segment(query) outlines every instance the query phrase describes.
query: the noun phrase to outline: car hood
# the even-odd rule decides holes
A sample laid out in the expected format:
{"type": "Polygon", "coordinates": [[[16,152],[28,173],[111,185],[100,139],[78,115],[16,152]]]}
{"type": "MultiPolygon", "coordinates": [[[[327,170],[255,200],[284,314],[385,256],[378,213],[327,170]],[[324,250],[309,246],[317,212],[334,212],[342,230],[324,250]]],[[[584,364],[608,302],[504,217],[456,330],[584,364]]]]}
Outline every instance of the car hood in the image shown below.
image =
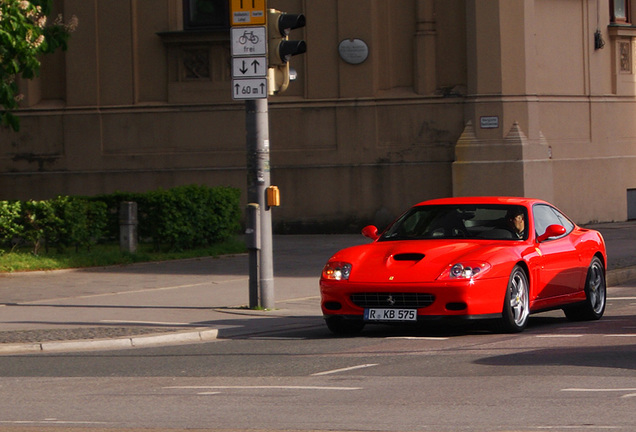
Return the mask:
{"type": "Polygon", "coordinates": [[[390,281],[397,283],[427,282],[436,280],[447,267],[463,260],[477,260],[486,261],[492,257],[495,251],[505,249],[510,246],[496,245],[491,243],[485,244],[481,242],[465,242],[438,240],[419,240],[415,241],[393,241],[377,242],[345,249],[334,255],[330,261],[344,261],[352,264],[351,274],[349,278],[349,282],[376,282],[390,281]]]}

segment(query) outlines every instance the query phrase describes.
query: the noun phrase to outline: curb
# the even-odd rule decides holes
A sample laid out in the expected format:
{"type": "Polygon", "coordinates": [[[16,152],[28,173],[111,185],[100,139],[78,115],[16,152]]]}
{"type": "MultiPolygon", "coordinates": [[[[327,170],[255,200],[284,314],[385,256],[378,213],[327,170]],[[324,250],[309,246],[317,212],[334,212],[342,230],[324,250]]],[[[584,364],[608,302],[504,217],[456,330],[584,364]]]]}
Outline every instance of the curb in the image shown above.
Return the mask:
{"type": "Polygon", "coordinates": [[[636,266],[632,266],[634,267],[629,267],[611,270],[607,271],[606,278],[606,286],[611,287],[620,285],[631,281],[636,280],[636,266]]]}
{"type": "Polygon", "coordinates": [[[202,329],[197,331],[139,336],[121,338],[67,341],[58,341],[35,343],[12,344],[0,345],[0,354],[34,353],[41,352],[62,352],[95,350],[114,349],[138,348],[169,344],[194,343],[204,341],[209,341],[217,339],[218,335],[218,329],[202,329]]]}

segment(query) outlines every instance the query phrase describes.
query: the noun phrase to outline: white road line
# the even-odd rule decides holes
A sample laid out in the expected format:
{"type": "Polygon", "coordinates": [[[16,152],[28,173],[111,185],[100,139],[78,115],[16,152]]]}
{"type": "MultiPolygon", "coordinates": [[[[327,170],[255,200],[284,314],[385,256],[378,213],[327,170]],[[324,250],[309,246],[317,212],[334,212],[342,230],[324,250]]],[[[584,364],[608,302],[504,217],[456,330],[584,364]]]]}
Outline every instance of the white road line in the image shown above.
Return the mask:
{"type": "Polygon", "coordinates": [[[360,365],[349,367],[326,371],[311,374],[311,376],[320,376],[339,373],[349,371],[376,366],[379,364],[362,364],[364,365],[360,365]]]}
{"type": "Polygon", "coordinates": [[[534,337],[541,338],[577,338],[585,336],[581,334],[557,334],[555,335],[537,335],[534,337]]]}
{"type": "Polygon", "coordinates": [[[53,419],[45,419],[43,420],[15,420],[17,421],[0,420],[0,424],[27,425],[29,424],[34,425],[38,424],[43,425],[53,425],[51,424],[59,425],[63,424],[74,425],[108,425],[113,423],[108,422],[86,421],[69,421],[53,419]]]}
{"type": "Polygon", "coordinates": [[[316,386],[292,386],[274,385],[268,386],[264,385],[248,386],[223,386],[174,386],[162,387],[165,389],[170,389],[203,390],[207,389],[212,390],[216,389],[221,390],[250,390],[255,389],[257,390],[262,389],[267,390],[271,389],[282,390],[320,390],[343,391],[363,390],[363,387],[338,387],[316,386]]]}
{"type": "Polygon", "coordinates": [[[615,300],[623,300],[632,301],[636,300],[636,297],[608,297],[607,299],[608,301],[615,300]]]}
{"type": "Polygon", "coordinates": [[[393,339],[414,340],[419,340],[438,341],[442,341],[450,339],[447,337],[426,337],[406,336],[397,336],[395,337],[388,337],[385,339],[393,339]]]}
{"type": "Polygon", "coordinates": [[[561,389],[561,391],[574,392],[636,392],[636,388],[604,388],[606,389],[601,388],[597,389],[589,388],[564,388],[566,389],[561,389]]]}
{"type": "Polygon", "coordinates": [[[68,300],[69,298],[76,299],[82,299],[103,297],[112,296],[120,296],[132,294],[146,293],[156,291],[164,291],[198,287],[208,285],[217,285],[232,282],[248,280],[245,276],[238,278],[234,278],[216,281],[208,281],[204,282],[180,285],[146,288],[139,289],[135,290],[125,291],[109,292],[105,293],[89,294],[77,296],[42,299],[31,301],[16,303],[16,306],[32,304],[38,304],[63,300],[68,300]]]}
{"type": "Polygon", "coordinates": [[[257,337],[250,337],[247,339],[252,340],[305,340],[308,338],[302,337],[273,337],[275,336],[269,337],[263,336],[259,336],[257,337]]]}
{"type": "Polygon", "coordinates": [[[310,297],[297,298],[282,300],[280,300],[280,303],[290,303],[304,301],[311,300],[320,299],[320,296],[308,296],[310,297]]]}
{"type": "Polygon", "coordinates": [[[583,392],[581,393],[590,392],[608,392],[615,393],[620,392],[624,392],[627,394],[622,395],[621,398],[629,398],[636,397],[636,388],[625,388],[607,389],[577,388],[568,388],[564,389],[561,389],[561,391],[568,392],[583,392]]]}
{"type": "Polygon", "coordinates": [[[619,426],[611,426],[589,425],[574,425],[570,426],[566,425],[564,426],[536,426],[536,429],[545,430],[557,429],[558,431],[570,429],[575,429],[579,430],[582,429],[599,430],[604,429],[602,430],[624,429],[619,426]]]}
{"type": "Polygon", "coordinates": [[[176,326],[183,326],[192,325],[192,323],[186,322],[169,322],[147,321],[143,321],[121,320],[100,320],[99,322],[103,323],[116,324],[120,323],[125,324],[134,324],[153,325],[176,326]]]}
{"type": "Polygon", "coordinates": [[[636,334],[632,334],[634,333],[630,334],[607,334],[603,336],[605,337],[636,337],[636,334]]]}

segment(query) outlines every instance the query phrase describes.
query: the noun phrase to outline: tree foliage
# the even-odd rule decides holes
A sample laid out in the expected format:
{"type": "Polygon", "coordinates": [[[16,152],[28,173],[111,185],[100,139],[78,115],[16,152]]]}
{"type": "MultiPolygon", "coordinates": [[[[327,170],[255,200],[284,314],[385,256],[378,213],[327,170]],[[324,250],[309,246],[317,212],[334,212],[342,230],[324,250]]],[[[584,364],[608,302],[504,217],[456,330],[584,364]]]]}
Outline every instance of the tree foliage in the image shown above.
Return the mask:
{"type": "Polygon", "coordinates": [[[73,17],[65,24],[61,15],[57,16],[52,22],[47,18],[51,12],[52,0],[0,0],[0,124],[19,130],[19,120],[10,112],[17,108],[22,97],[19,91],[16,79],[20,76],[26,79],[32,79],[38,75],[40,67],[40,55],[50,53],[58,49],[66,50],[69,34],[77,27],[77,18],[73,17]]]}

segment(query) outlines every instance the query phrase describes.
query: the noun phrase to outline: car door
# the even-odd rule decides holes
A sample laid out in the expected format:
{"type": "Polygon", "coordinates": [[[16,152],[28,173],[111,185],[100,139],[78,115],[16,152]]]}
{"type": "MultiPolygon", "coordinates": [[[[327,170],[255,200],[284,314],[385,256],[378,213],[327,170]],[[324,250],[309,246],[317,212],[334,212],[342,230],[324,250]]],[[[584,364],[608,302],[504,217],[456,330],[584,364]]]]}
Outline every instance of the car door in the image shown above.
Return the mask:
{"type": "Polygon", "coordinates": [[[549,225],[560,225],[566,229],[563,235],[549,238],[535,245],[539,256],[537,261],[539,265],[538,274],[538,285],[535,292],[537,300],[542,301],[553,299],[560,296],[572,294],[579,290],[582,267],[579,254],[575,247],[574,240],[571,234],[574,228],[574,224],[555,208],[544,204],[538,204],[533,207],[534,224],[536,237],[543,235],[549,225]]]}

